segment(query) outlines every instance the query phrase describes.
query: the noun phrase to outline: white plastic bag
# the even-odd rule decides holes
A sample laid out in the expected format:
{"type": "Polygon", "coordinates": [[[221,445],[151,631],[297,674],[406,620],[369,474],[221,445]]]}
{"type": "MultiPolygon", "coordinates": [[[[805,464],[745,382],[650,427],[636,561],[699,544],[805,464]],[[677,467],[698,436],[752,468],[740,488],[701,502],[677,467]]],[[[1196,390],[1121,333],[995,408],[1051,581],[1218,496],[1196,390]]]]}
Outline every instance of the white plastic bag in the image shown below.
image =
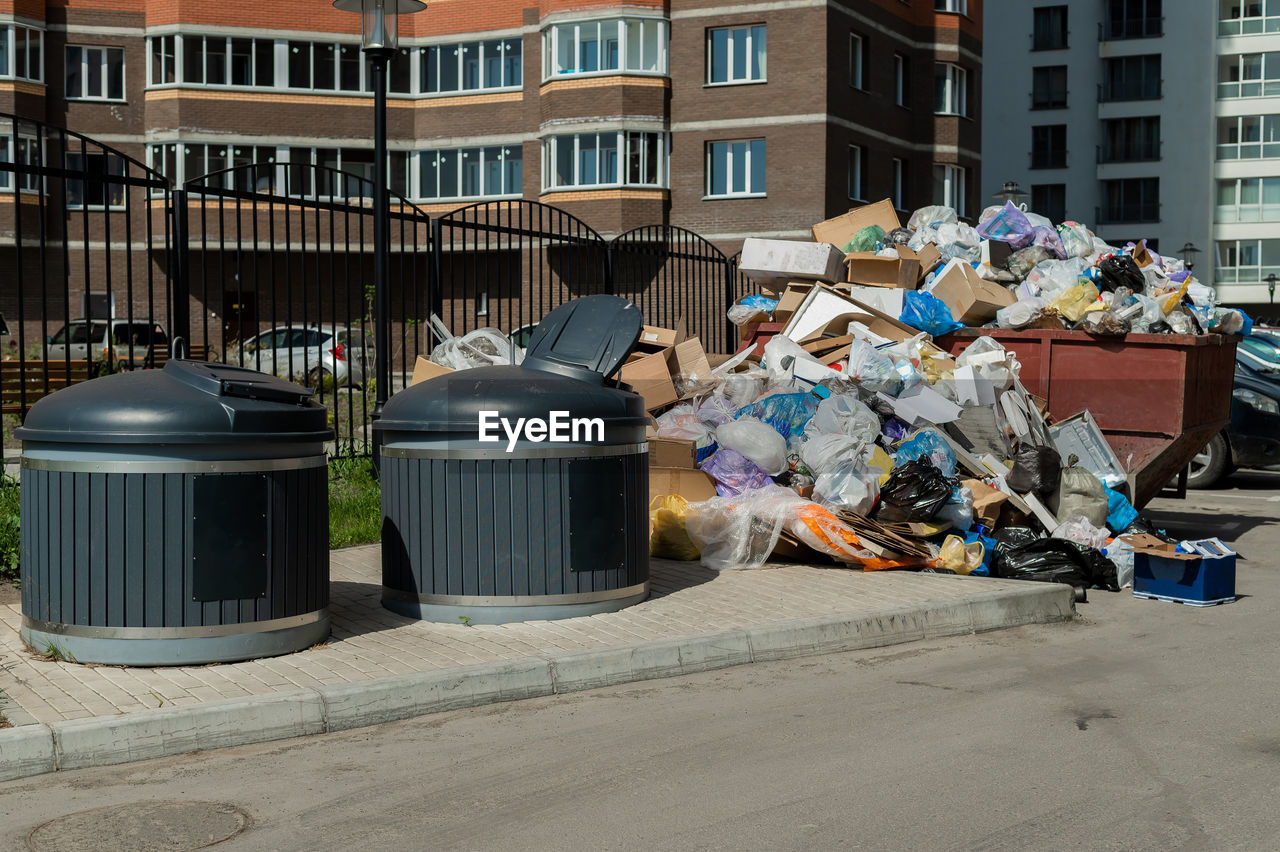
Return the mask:
{"type": "Polygon", "coordinates": [[[717,443],[722,447],[734,450],[757,465],[771,476],[780,475],[787,467],[787,445],[784,437],[771,426],[756,418],[746,416],[717,427],[715,433],[717,443]]]}
{"type": "Polygon", "coordinates": [[[903,381],[889,357],[863,340],[855,340],[851,343],[846,373],[848,377],[871,391],[886,393],[896,397],[903,387],[903,381]]]}
{"type": "Polygon", "coordinates": [[[480,367],[520,364],[523,359],[524,351],[518,347],[499,329],[486,327],[474,330],[460,337],[453,337],[435,347],[429,358],[432,362],[457,370],[463,370],[480,367]]]}
{"type": "Polygon", "coordinates": [[[1132,587],[1134,574],[1134,549],[1121,538],[1117,538],[1107,545],[1103,553],[1117,566],[1118,587],[1122,589],[1132,587]]]}
{"type": "Polygon", "coordinates": [[[814,476],[830,472],[843,462],[862,459],[869,456],[867,443],[861,439],[838,434],[820,434],[806,435],[806,439],[799,449],[800,459],[814,476]]]}
{"type": "Polygon", "coordinates": [[[837,463],[833,468],[817,477],[813,492],[816,502],[837,510],[847,510],[865,516],[872,510],[879,495],[879,472],[872,472],[858,461],[848,460],[837,463]]]}
{"type": "Polygon", "coordinates": [[[757,567],[765,562],[773,551],[791,510],[797,505],[806,502],[793,491],[776,485],[748,491],[734,497],[718,497],[689,504],[684,525],[691,539],[701,552],[701,563],[708,568],[718,570],[757,567]]]}
{"type": "Polygon", "coordinates": [[[820,375],[826,372],[835,373],[829,368],[794,341],[781,335],[776,335],[764,346],[764,364],[769,374],[769,384],[790,389],[794,384],[793,377],[797,371],[796,363],[801,362],[807,363],[810,369],[802,372],[812,375],[820,375]]]}
{"type": "Polygon", "coordinates": [[[1052,538],[1069,540],[1093,549],[1102,550],[1106,545],[1106,541],[1110,536],[1110,532],[1105,526],[1100,528],[1094,527],[1082,514],[1070,518],[1055,529],[1051,534],[1052,538]]]}
{"type": "Polygon", "coordinates": [[[958,216],[954,208],[937,204],[916,209],[910,218],[907,227],[913,230],[917,230],[925,226],[937,223],[958,223],[958,216]]]}
{"type": "Polygon", "coordinates": [[[956,358],[957,367],[971,366],[975,368],[981,376],[991,382],[998,392],[1008,390],[1019,376],[1021,367],[1014,354],[1008,351],[997,341],[990,337],[979,337],[956,358]]]}
{"type": "Polygon", "coordinates": [[[806,440],[821,434],[841,434],[856,438],[867,444],[874,443],[880,433],[881,425],[879,417],[857,398],[847,394],[832,396],[820,402],[814,415],[805,428],[806,440]]]}
{"type": "Polygon", "coordinates": [[[692,405],[685,403],[677,406],[656,418],[656,429],[658,437],[676,439],[691,440],[702,446],[709,444],[712,438],[712,430],[700,421],[692,405]]]}

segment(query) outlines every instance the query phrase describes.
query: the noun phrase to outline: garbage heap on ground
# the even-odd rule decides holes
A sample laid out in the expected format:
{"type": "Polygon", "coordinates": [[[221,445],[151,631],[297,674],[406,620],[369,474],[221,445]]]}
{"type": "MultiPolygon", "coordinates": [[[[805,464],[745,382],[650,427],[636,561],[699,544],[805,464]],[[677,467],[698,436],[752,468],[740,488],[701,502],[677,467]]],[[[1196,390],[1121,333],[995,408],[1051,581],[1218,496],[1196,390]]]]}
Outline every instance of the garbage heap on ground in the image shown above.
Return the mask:
{"type": "Polygon", "coordinates": [[[762,288],[727,312],[742,334],[739,352],[716,366],[691,356],[679,331],[646,328],[645,336],[666,342],[675,399],[650,399],[649,385],[638,383],[656,420],[651,432],[651,555],[700,562],[713,569],[757,566],[769,560],[829,561],[867,570],[913,569],[1065,582],[1079,590],[1131,586],[1135,554],[1209,553],[1202,542],[1171,542],[1141,517],[1129,499],[1123,470],[1087,412],[1061,425],[1047,422],[1045,404],[1022,387],[1018,358],[991,337],[978,337],[954,359],[932,341],[963,327],[1080,329],[1094,335],[1248,333],[1249,317],[1217,305],[1215,291],[1197,281],[1181,260],[1161,256],[1143,242],[1112,247],[1077,222],[1054,223],[1010,203],[986,209],[975,229],[948,207],[918,209],[904,229],[887,199],[813,226],[814,242],[747,239],[739,268],[762,288]],[[1063,432],[1090,432],[1088,446],[1104,452],[1059,453],[1063,432]]]}

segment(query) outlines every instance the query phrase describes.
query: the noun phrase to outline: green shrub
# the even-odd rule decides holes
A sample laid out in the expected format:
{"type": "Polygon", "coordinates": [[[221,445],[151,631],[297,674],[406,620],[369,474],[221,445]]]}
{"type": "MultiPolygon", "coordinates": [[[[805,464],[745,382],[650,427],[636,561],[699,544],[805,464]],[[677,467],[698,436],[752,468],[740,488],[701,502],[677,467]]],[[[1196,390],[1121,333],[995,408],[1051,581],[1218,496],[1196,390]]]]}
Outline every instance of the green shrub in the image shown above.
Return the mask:
{"type": "Polygon", "coordinates": [[[0,580],[16,581],[19,576],[19,561],[20,529],[19,516],[20,494],[18,481],[0,472],[0,580]]]}

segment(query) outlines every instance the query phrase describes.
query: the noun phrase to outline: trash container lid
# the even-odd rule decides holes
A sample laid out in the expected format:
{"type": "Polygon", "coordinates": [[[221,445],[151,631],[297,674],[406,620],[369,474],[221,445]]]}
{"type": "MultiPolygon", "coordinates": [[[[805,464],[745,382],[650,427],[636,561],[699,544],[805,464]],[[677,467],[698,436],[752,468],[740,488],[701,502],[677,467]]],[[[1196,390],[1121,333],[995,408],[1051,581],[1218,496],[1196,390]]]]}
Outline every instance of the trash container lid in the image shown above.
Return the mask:
{"type": "Polygon", "coordinates": [[[140,443],[225,444],[231,442],[323,441],[333,439],[325,407],[314,401],[311,390],[253,370],[228,365],[170,359],[161,370],[143,370],[110,375],[65,388],[36,402],[15,434],[22,441],[73,443],[140,443]]]}
{"type": "Polygon", "coordinates": [[[496,366],[457,371],[418,384],[397,393],[386,403],[381,419],[373,425],[376,432],[451,432],[478,435],[480,411],[492,411],[514,424],[517,418],[548,418],[553,411],[567,411],[570,418],[601,418],[609,426],[642,427],[648,423],[643,400],[639,395],[616,388],[577,380],[554,373],[514,366],[496,366]]]}
{"type": "Polygon", "coordinates": [[[563,304],[546,315],[536,328],[530,340],[523,363],[524,368],[554,373],[579,380],[599,384],[618,370],[638,341],[643,323],[641,312],[632,302],[617,296],[601,294],[582,298],[563,304]]]}

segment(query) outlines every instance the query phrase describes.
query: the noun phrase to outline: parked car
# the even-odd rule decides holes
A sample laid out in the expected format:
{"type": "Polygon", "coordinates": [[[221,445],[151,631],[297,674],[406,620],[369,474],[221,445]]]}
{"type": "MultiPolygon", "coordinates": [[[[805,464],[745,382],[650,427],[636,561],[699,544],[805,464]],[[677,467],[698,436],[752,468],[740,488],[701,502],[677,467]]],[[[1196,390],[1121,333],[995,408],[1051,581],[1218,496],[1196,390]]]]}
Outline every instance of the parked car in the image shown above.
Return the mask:
{"type": "Polygon", "coordinates": [[[1250,360],[1239,349],[1232,396],[1230,423],[1191,461],[1187,484],[1189,488],[1209,488],[1237,468],[1264,468],[1280,466],[1280,373],[1264,373],[1249,366],[1250,360]]]}
{"type": "Polygon", "coordinates": [[[126,368],[140,367],[144,364],[151,346],[169,346],[169,337],[160,325],[149,321],[120,319],[106,320],[78,318],[65,325],[47,341],[48,361],[66,360],[114,360],[126,368]]]}
{"type": "Polygon", "coordinates": [[[0,314],[0,358],[11,358],[16,357],[17,342],[11,335],[3,314],[0,314]]]}
{"type": "Polygon", "coordinates": [[[315,388],[331,378],[335,386],[363,386],[367,375],[373,375],[372,350],[367,346],[364,331],[343,326],[324,326],[314,325],[309,327],[291,326],[273,328],[248,339],[241,346],[243,365],[315,388]]]}

